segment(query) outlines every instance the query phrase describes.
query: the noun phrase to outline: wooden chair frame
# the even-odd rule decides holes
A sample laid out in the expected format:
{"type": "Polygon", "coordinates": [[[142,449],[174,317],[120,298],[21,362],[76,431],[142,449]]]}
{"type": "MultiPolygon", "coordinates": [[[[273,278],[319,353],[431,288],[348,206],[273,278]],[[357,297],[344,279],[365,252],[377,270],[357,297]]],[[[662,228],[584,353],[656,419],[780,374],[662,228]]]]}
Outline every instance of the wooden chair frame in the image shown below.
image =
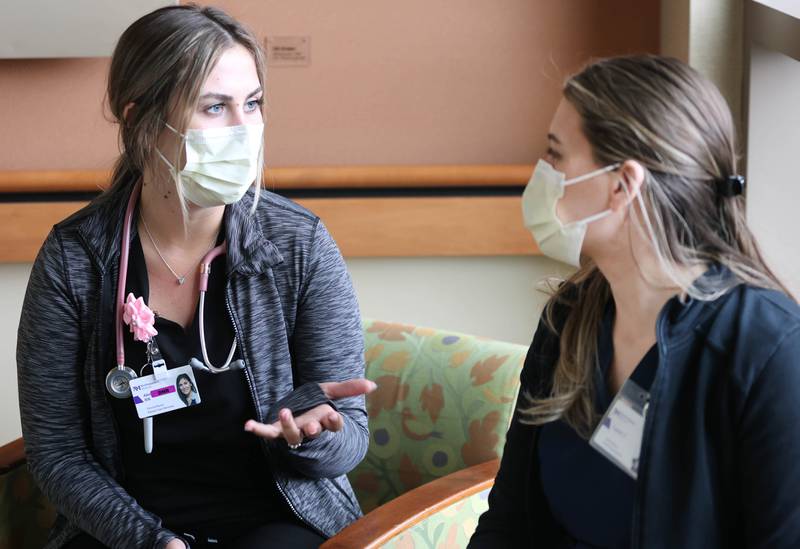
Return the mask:
{"type": "Polygon", "coordinates": [[[351,549],[355,547],[366,549],[372,549],[380,547],[389,540],[414,526],[430,516],[456,503],[492,486],[499,467],[499,458],[455,472],[430,482],[403,494],[372,511],[343,530],[323,544],[320,549],[351,549]]]}

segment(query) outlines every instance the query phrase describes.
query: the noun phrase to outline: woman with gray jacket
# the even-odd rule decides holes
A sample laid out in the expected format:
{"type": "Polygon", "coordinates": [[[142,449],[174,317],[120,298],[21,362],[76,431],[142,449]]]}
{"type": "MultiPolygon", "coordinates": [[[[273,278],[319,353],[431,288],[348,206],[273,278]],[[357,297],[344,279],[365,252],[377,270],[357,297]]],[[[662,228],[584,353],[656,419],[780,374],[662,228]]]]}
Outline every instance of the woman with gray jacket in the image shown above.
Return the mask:
{"type": "Polygon", "coordinates": [[[368,436],[364,397],[375,385],[365,379],[359,309],[342,257],[320,219],[298,205],[260,189],[263,164],[264,62],[256,38],[221,10],[183,5],[158,9],[135,22],[123,34],[112,57],[107,92],[110,111],[120,126],[121,153],[109,189],[85,208],[55,226],[40,251],[31,274],[19,328],[17,354],[22,426],[29,466],[38,484],[59,513],[47,547],[314,547],[360,516],[360,509],[345,475],[366,455],[368,436]],[[177,378],[190,378],[198,403],[187,408],[175,392],[177,378]]]}

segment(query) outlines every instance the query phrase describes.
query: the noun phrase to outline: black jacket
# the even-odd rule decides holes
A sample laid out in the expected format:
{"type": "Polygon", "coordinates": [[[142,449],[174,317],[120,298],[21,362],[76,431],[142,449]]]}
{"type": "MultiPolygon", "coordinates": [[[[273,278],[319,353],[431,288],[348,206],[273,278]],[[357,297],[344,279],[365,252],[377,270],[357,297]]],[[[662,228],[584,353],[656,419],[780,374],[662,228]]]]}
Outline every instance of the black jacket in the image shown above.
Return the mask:
{"type": "MultiPolygon", "coordinates": [[[[651,401],[644,428],[639,476],[632,520],[631,546],[635,549],[746,548],[800,548],[800,306],[781,293],[741,285],[713,302],[690,301],[684,306],[675,298],[666,304],[657,321],[659,367],[651,389],[651,401]]],[[[523,368],[518,408],[509,430],[500,469],[489,498],[490,509],[482,515],[469,547],[473,549],[488,547],[570,547],[566,535],[550,514],[540,481],[537,453],[537,428],[519,422],[519,407],[527,405],[523,394],[548,396],[559,345],[557,336],[540,323],[523,368]]]]}

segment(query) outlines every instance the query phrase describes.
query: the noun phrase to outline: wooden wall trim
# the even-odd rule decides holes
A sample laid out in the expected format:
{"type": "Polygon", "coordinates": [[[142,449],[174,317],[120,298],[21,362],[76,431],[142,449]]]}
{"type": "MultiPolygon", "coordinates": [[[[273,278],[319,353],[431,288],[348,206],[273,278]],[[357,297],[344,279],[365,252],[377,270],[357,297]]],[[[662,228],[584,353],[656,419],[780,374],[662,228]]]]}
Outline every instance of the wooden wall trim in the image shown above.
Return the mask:
{"type": "MultiPolygon", "coordinates": [[[[515,196],[485,197],[435,197],[298,199],[299,203],[320,216],[337,242],[345,257],[473,256],[530,255],[538,253],[533,237],[522,226],[520,198],[515,196]]],[[[83,206],[86,202],[55,202],[51,203],[0,203],[0,262],[31,262],[52,226],[83,206]]]]}
{"type": "MultiPolygon", "coordinates": [[[[265,173],[264,183],[266,188],[277,190],[291,189],[374,188],[465,187],[504,187],[525,185],[534,168],[530,165],[432,165],[428,166],[359,166],[337,167],[288,167],[268,169],[265,173]]],[[[107,186],[111,172],[103,170],[52,170],[48,171],[0,171],[0,193],[81,192],[94,192],[107,186]]]]}

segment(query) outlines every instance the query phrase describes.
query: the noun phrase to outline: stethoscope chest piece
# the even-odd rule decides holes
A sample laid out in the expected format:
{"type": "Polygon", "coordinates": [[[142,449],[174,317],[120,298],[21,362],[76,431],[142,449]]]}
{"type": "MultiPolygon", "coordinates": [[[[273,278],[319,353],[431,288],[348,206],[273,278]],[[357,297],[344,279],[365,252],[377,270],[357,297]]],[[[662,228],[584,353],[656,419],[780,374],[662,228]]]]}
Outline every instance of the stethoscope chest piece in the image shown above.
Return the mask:
{"type": "Polygon", "coordinates": [[[118,366],[107,373],[105,385],[109,393],[116,398],[123,399],[131,396],[130,381],[138,376],[133,369],[123,366],[118,366]]]}

